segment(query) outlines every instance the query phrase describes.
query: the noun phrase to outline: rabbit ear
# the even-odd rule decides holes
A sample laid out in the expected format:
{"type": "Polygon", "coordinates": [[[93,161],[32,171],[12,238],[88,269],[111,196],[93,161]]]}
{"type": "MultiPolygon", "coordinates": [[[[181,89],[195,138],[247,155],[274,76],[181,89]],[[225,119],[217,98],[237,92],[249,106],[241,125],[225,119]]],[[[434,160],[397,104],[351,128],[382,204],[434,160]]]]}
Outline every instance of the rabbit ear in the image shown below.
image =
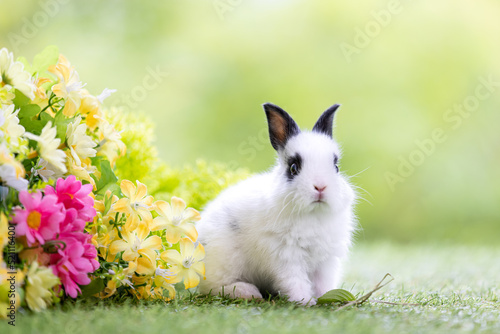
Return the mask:
{"type": "Polygon", "coordinates": [[[284,148],[288,139],[295,135],[297,135],[300,131],[299,127],[289,114],[279,107],[270,103],[264,103],[263,106],[267,117],[269,130],[270,140],[273,147],[277,151],[284,148]]]}
{"type": "Polygon", "coordinates": [[[313,131],[325,134],[331,137],[332,137],[333,118],[336,110],[341,106],[339,104],[335,104],[326,110],[320,117],[316,123],[313,128],[313,131]]]}

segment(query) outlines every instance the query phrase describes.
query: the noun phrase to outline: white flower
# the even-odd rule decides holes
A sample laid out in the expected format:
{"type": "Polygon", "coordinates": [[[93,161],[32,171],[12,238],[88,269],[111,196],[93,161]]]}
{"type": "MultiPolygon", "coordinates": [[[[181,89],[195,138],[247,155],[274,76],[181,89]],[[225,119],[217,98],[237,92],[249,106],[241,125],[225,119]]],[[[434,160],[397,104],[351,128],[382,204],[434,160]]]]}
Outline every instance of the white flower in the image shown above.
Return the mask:
{"type": "Polygon", "coordinates": [[[70,148],[71,154],[75,161],[78,166],[81,166],[81,161],[89,157],[95,157],[97,151],[93,148],[96,144],[86,133],[87,126],[85,124],[81,124],[81,116],[78,116],[73,122],[68,125],[66,134],[68,147],[70,148]]]}
{"type": "Polygon", "coordinates": [[[155,271],[155,276],[160,276],[167,280],[175,276],[173,272],[172,271],[168,269],[164,269],[159,267],[157,267],[155,271]]]}
{"type": "Polygon", "coordinates": [[[109,97],[109,96],[117,91],[118,90],[114,89],[105,88],[101,94],[97,96],[98,101],[102,104],[105,99],[109,97]]]}
{"type": "Polygon", "coordinates": [[[23,126],[19,124],[19,120],[17,116],[19,111],[20,110],[14,111],[14,104],[9,106],[3,106],[0,110],[0,138],[4,138],[12,147],[19,148],[22,142],[22,137],[26,131],[23,126]]]}
{"type": "Polygon", "coordinates": [[[62,173],[42,158],[40,158],[36,166],[31,169],[31,172],[41,177],[44,182],[46,182],[50,179],[57,179],[63,176],[63,173],[62,173]]]}
{"type": "Polygon", "coordinates": [[[33,82],[33,79],[30,73],[26,72],[24,69],[24,65],[20,62],[14,61],[13,54],[8,52],[7,48],[2,48],[0,51],[0,86],[10,85],[22,92],[25,95],[32,100],[36,97],[34,94],[36,87],[33,82]]]}
{"type": "Polygon", "coordinates": [[[19,177],[14,166],[5,164],[0,166],[0,178],[6,185],[15,189],[19,191],[23,190],[27,190],[28,182],[28,181],[21,177],[19,177]]]}
{"type": "Polygon", "coordinates": [[[24,179],[25,173],[24,167],[17,161],[13,157],[8,150],[6,146],[3,143],[0,147],[0,178],[2,183],[19,191],[23,190],[27,190],[28,181],[24,179]]]}
{"type": "Polygon", "coordinates": [[[46,267],[39,267],[37,262],[34,260],[27,274],[26,285],[26,301],[29,308],[34,311],[38,312],[44,309],[52,303],[52,295],[50,291],[53,287],[59,283],[58,277],[54,275],[51,269],[46,267]]]}
{"type": "Polygon", "coordinates": [[[64,164],[66,156],[62,150],[58,149],[61,141],[58,137],[56,139],[57,131],[56,127],[52,127],[50,120],[42,130],[41,135],[37,136],[28,132],[24,135],[28,138],[34,140],[38,142],[38,150],[40,157],[41,157],[63,173],[66,173],[67,170],[64,164]]]}
{"type": "Polygon", "coordinates": [[[102,119],[98,132],[100,141],[98,150],[100,155],[106,157],[111,163],[113,165],[119,157],[124,155],[126,150],[126,146],[121,140],[121,134],[115,130],[114,126],[108,122],[106,120],[102,119]]]}

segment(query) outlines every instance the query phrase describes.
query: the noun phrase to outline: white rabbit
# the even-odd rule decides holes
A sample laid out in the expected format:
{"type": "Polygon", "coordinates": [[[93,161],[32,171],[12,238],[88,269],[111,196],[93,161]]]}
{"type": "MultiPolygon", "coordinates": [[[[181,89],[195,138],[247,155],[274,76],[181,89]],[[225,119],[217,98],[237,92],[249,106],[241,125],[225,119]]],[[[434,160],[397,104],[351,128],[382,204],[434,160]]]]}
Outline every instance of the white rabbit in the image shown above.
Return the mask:
{"type": "Polygon", "coordinates": [[[263,105],[267,118],[271,143],[278,155],[276,166],[269,172],[251,177],[225,190],[206,207],[198,224],[199,240],[206,248],[206,279],[200,283],[200,292],[204,294],[210,293],[216,295],[223,293],[234,298],[262,298],[262,293],[287,295],[289,300],[314,305],[317,297],[338,286],[341,273],[341,263],[348,253],[355,224],[353,209],[356,195],[345,177],[339,172],[338,163],[340,156],[339,146],[332,138],[333,116],[339,105],[332,106],[322,114],[311,132],[301,131],[289,114],[276,105],[267,103],[263,105]]]}

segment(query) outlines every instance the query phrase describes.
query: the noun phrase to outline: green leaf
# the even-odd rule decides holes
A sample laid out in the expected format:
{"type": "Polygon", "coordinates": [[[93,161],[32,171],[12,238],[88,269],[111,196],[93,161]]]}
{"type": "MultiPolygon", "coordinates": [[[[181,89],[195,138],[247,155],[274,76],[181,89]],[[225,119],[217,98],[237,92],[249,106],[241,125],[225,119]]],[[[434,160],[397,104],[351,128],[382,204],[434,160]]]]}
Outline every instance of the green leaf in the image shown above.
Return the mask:
{"type": "Polygon", "coordinates": [[[65,142],[66,138],[66,133],[69,122],[70,123],[74,120],[74,116],[73,118],[68,118],[64,116],[61,111],[61,113],[56,114],[54,121],[55,124],[57,129],[57,133],[56,137],[61,139],[61,142],[65,142]]]}
{"type": "Polygon", "coordinates": [[[88,285],[84,286],[80,286],[81,290],[81,294],[83,298],[88,298],[104,290],[105,287],[104,280],[100,278],[94,278],[88,285]]]}
{"type": "Polygon", "coordinates": [[[33,64],[31,69],[33,74],[46,72],[51,65],[55,65],[57,63],[59,56],[59,50],[57,46],[52,45],[45,48],[42,52],[38,54],[34,57],[33,64]]]}
{"type": "Polygon", "coordinates": [[[29,118],[30,119],[37,115],[41,110],[39,106],[35,104],[28,104],[21,107],[18,115],[19,119],[29,118]]]}
{"type": "Polygon", "coordinates": [[[36,135],[40,135],[41,131],[47,122],[49,120],[44,118],[43,119],[39,119],[35,116],[40,113],[41,110],[39,106],[34,104],[27,104],[20,108],[19,116],[20,124],[24,127],[26,131],[36,135]]]}
{"type": "Polygon", "coordinates": [[[24,70],[30,73],[33,73],[32,67],[29,63],[26,58],[21,56],[17,58],[17,61],[21,62],[24,66],[24,70]]]}
{"type": "Polygon", "coordinates": [[[23,94],[23,93],[16,89],[15,92],[15,97],[13,100],[13,102],[16,108],[20,108],[30,103],[30,99],[23,94]]]}
{"type": "Polygon", "coordinates": [[[347,302],[355,300],[355,296],[350,292],[346,290],[342,289],[334,289],[329,291],[322,296],[318,298],[317,303],[320,304],[341,303],[347,303],[347,302]]]}
{"type": "Polygon", "coordinates": [[[107,189],[111,189],[113,192],[116,191],[116,187],[117,187],[116,183],[118,180],[111,167],[109,161],[105,160],[101,160],[100,165],[100,169],[101,175],[100,179],[96,182],[97,193],[103,194],[107,189]]]}

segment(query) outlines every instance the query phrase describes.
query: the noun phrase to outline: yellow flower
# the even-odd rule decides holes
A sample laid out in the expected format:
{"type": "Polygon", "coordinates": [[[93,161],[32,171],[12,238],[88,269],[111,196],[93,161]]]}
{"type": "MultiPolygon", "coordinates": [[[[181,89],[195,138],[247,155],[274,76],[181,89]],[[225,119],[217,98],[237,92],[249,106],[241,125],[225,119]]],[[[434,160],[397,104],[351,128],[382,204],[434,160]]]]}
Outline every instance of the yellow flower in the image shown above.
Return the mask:
{"type": "Polygon", "coordinates": [[[148,231],[143,229],[137,229],[136,231],[130,232],[124,229],[121,233],[123,238],[122,240],[116,240],[111,243],[109,250],[111,254],[116,254],[123,251],[122,259],[126,261],[134,261],[142,255],[148,257],[153,264],[156,260],[156,254],[155,250],[158,250],[162,248],[162,242],[160,237],[155,235],[148,237],[148,231]]]}
{"type": "Polygon", "coordinates": [[[39,100],[40,101],[36,103],[38,104],[39,102],[47,100],[47,95],[45,89],[41,86],[44,85],[46,83],[50,82],[50,79],[46,78],[37,78],[35,81],[36,90],[35,93],[36,96],[39,100]]]}
{"type": "Polygon", "coordinates": [[[25,142],[26,140],[21,137],[25,134],[25,130],[23,126],[19,124],[19,118],[17,117],[19,110],[14,111],[14,105],[7,106],[1,107],[0,112],[0,137],[7,141],[11,147],[16,148],[20,148],[22,144],[27,144],[25,142]]]}
{"type": "Polygon", "coordinates": [[[110,223],[110,221],[115,219],[116,212],[111,210],[112,206],[118,199],[117,195],[112,195],[111,191],[108,190],[104,195],[104,200],[94,200],[94,207],[97,212],[97,214],[94,219],[94,224],[92,225],[91,234],[93,234],[92,241],[99,253],[99,256],[103,258],[108,262],[113,262],[115,257],[115,256],[108,251],[110,244],[114,241],[120,239],[116,229],[110,223]],[[109,209],[106,211],[106,206],[109,209]]]}
{"type": "Polygon", "coordinates": [[[171,300],[175,297],[176,293],[175,289],[171,284],[167,284],[163,278],[159,277],[155,277],[153,280],[154,287],[151,292],[151,299],[159,299],[167,301],[171,300]],[[165,291],[167,292],[165,295],[165,291]]]}
{"type": "Polygon", "coordinates": [[[28,185],[28,181],[24,178],[26,173],[23,166],[19,161],[15,160],[8,150],[6,146],[2,143],[0,146],[0,180],[9,186],[18,190],[26,190],[28,185]]]}
{"type": "Polygon", "coordinates": [[[87,125],[93,132],[99,124],[102,119],[102,114],[98,98],[92,95],[86,90],[82,88],[81,93],[82,98],[80,107],[78,111],[87,118],[84,119],[87,125]]]}
{"type": "Polygon", "coordinates": [[[65,153],[67,158],[66,161],[67,173],[76,176],[80,180],[85,180],[92,184],[95,191],[96,185],[94,179],[89,175],[94,173],[99,179],[100,173],[95,166],[92,165],[89,157],[81,161],[80,165],[74,160],[73,156],[68,149],[65,153]]]}
{"type": "Polygon", "coordinates": [[[133,284],[131,280],[133,274],[136,269],[135,262],[129,262],[129,266],[126,268],[115,266],[110,270],[109,269],[109,274],[113,275],[111,279],[107,283],[107,285],[103,291],[96,296],[103,299],[112,296],[116,292],[116,288],[122,286],[127,286],[133,288],[133,284]]]}
{"type": "Polygon", "coordinates": [[[153,203],[153,196],[147,196],[147,187],[139,181],[136,181],[137,187],[129,180],[123,180],[120,185],[122,193],[127,197],[122,198],[113,205],[113,210],[119,212],[127,214],[128,218],[124,228],[129,231],[135,230],[139,226],[141,229],[149,231],[149,225],[153,219],[150,210],[153,203]]]}
{"type": "Polygon", "coordinates": [[[191,222],[199,221],[201,217],[198,211],[192,208],[186,208],[186,203],[181,199],[176,197],[172,197],[170,206],[168,202],[160,201],[155,202],[154,207],[159,216],[154,219],[151,225],[151,230],[154,231],[166,229],[166,239],[169,243],[176,244],[181,239],[181,235],[184,234],[194,242],[198,239],[198,234],[194,224],[191,222]]]}
{"type": "Polygon", "coordinates": [[[12,274],[11,270],[7,270],[4,262],[0,262],[0,319],[6,318],[8,314],[11,301],[14,301],[15,309],[18,310],[21,306],[21,285],[24,280],[24,275],[22,271],[18,270],[13,274],[12,274]],[[10,297],[8,292],[10,291],[12,282],[15,286],[14,298],[10,297]],[[14,276],[13,280],[9,280],[13,277],[14,276]]]}
{"type": "Polygon", "coordinates": [[[7,85],[14,87],[20,91],[32,101],[35,97],[34,92],[36,88],[33,82],[31,74],[25,71],[22,63],[18,61],[14,61],[13,54],[8,52],[7,48],[2,48],[0,51],[0,87],[3,87],[7,85]]]}
{"type": "Polygon", "coordinates": [[[61,140],[57,137],[56,139],[57,131],[56,127],[52,127],[52,123],[49,121],[44,127],[41,132],[40,136],[35,135],[27,132],[25,135],[28,138],[34,140],[38,142],[38,147],[39,155],[53,166],[65,174],[67,170],[64,164],[65,158],[66,157],[63,151],[58,148],[60,144],[61,140]]]}
{"type": "Polygon", "coordinates": [[[147,300],[152,299],[152,289],[151,284],[145,284],[147,285],[142,285],[138,287],[134,290],[132,290],[132,292],[135,296],[136,298],[140,300],[142,299],[147,300]]]}
{"type": "Polygon", "coordinates": [[[68,125],[66,133],[67,140],[67,144],[73,157],[75,161],[77,166],[81,166],[81,160],[91,157],[95,157],[96,151],[93,147],[97,146],[92,140],[86,133],[87,126],[85,124],[81,124],[81,118],[79,115],[74,121],[68,125]]]}
{"type": "Polygon", "coordinates": [[[180,282],[171,270],[162,268],[162,266],[158,266],[155,272],[155,275],[153,279],[154,284],[155,288],[155,293],[162,296],[164,300],[168,301],[175,298],[176,292],[174,286],[171,284],[174,283],[180,282]],[[164,290],[168,291],[168,297],[164,296],[164,290]]]}
{"type": "Polygon", "coordinates": [[[10,91],[11,87],[9,85],[5,85],[3,88],[0,83],[0,107],[5,106],[3,105],[8,105],[12,104],[12,100],[15,98],[15,94],[10,91]]]}
{"type": "Polygon", "coordinates": [[[200,276],[204,277],[205,273],[205,264],[201,261],[204,259],[205,255],[204,247],[200,244],[195,248],[194,244],[188,238],[184,238],[179,241],[180,249],[180,253],[174,249],[170,249],[165,251],[160,255],[162,260],[166,261],[167,263],[171,264],[170,270],[176,275],[178,280],[184,280],[185,289],[195,287],[199,284],[200,276]]]}
{"type": "Polygon", "coordinates": [[[99,144],[98,155],[106,157],[110,162],[113,167],[117,159],[125,154],[126,150],[126,146],[121,140],[121,136],[119,132],[115,130],[114,126],[105,120],[103,118],[99,126],[98,133],[100,142],[99,144]]]}
{"type": "Polygon", "coordinates": [[[80,107],[81,101],[81,90],[84,86],[80,81],[78,73],[74,69],[68,61],[63,55],[60,55],[57,65],[49,67],[49,71],[55,74],[60,82],[52,86],[52,90],[56,96],[65,99],[65,105],[63,110],[63,114],[68,117],[72,117],[80,107]]]}
{"type": "MultiPolygon", "coordinates": [[[[139,257],[136,261],[137,265],[136,273],[139,275],[151,276],[155,274],[156,268],[156,251],[155,254],[154,258],[152,258],[148,256],[143,256],[139,257]]],[[[149,255],[153,255],[152,253],[149,255]]]]}
{"type": "Polygon", "coordinates": [[[170,284],[166,284],[164,279],[160,277],[161,280],[151,277],[149,277],[141,281],[140,285],[134,290],[132,292],[136,297],[137,299],[152,300],[163,300],[167,301],[173,299],[175,296],[175,291],[174,287],[170,284]]]}
{"type": "Polygon", "coordinates": [[[44,267],[39,267],[36,261],[31,264],[31,266],[27,274],[26,287],[26,301],[29,308],[34,311],[38,312],[44,309],[51,304],[51,297],[52,295],[50,291],[53,287],[59,283],[59,279],[55,276],[50,268],[44,267]]]}

